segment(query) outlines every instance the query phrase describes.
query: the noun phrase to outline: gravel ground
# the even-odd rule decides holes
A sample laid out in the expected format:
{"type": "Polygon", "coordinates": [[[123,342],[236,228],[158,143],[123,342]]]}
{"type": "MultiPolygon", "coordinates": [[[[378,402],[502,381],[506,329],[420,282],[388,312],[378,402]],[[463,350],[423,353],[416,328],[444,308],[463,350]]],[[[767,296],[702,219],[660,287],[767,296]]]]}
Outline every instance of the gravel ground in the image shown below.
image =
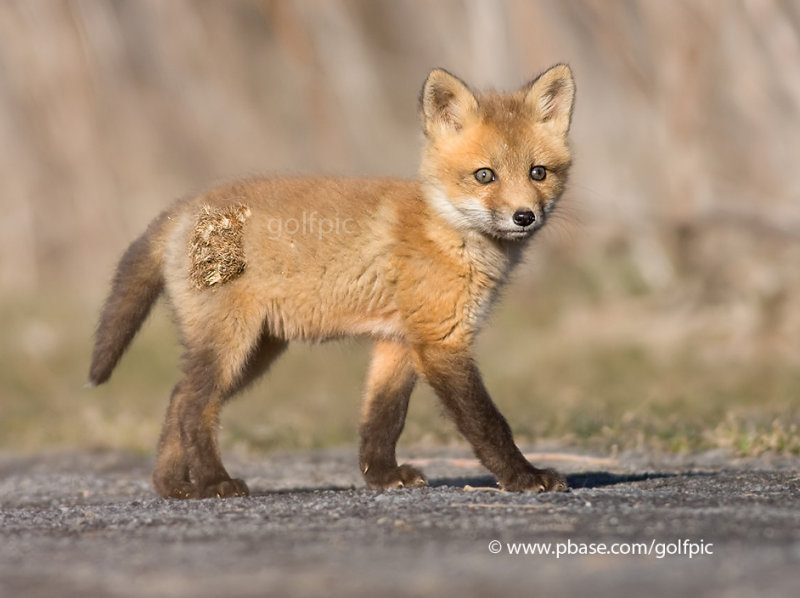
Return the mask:
{"type": "Polygon", "coordinates": [[[246,478],[254,495],[249,498],[184,502],[156,499],[148,482],[151,460],[118,453],[77,453],[28,456],[0,455],[0,596],[122,597],[133,596],[473,596],[500,595],[795,596],[800,583],[800,483],[797,459],[735,460],[721,452],[670,459],[628,454],[609,459],[555,452],[530,455],[535,462],[557,467],[569,475],[570,493],[539,495],[502,493],[490,489],[494,481],[465,453],[417,451],[406,455],[429,474],[432,488],[379,492],[364,490],[355,463],[355,449],[323,452],[276,455],[257,460],[228,460],[230,472],[246,478]],[[509,542],[536,543],[552,554],[509,554],[509,542]],[[601,542],[607,551],[651,550],[649,555],[602,554],[601,542]],[[591,554],[555,555],[556,550],[591,554]]]}

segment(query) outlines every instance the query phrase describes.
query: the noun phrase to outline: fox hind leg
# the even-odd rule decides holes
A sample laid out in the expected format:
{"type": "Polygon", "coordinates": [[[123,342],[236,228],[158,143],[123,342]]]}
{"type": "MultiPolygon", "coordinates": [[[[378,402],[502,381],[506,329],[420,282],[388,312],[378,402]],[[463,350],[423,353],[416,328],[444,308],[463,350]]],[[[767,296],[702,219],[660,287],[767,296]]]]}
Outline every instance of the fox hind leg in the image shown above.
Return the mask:
{"type": "Polygon", "coordinates": [[[186,384],[183,380],[174,387],[171,395],[170,402],[159,440],[157,462],[152,478],[156,490],[163,498],[199,498],[198,494],[190,479],[188,464],[184,455],[180,435],[180,419],[178,405],[184,401],[182,387],[186,384]]]}
{"type": "Polygon", "coordinates": [[[367,382],[360,429],[360,439],[359,460],[362,473],[368,486],[374,489],[427,486],[427,480],[421,472],[407,464],[397,465],[395,450],[397,442],[404,426],[410,396],[417,377],[406,346],[400,343],[386,340],[376,341],[367,382]]]}
{"type": "Polygon", "coordinates": [[[184,376],[173,391],[159,445],[157,462],[153,477],[154,485],[161,496],[176,498],[203,498],[245,496],[250,493],[244,481],[231,478],[223,466],[217,441],[217,431],[220,411],[225,401],[257,377],[286,347],[285,341],[261,336],[261,321],[257,327],[242,324],[227,335],[217,334],[213,336],[215,342],[193,342],[185,355],[184,376]],[[226,336],[233,342],[225,342],[226,336]]]}
{"type": "Polygon", "coordinates": [[[199,498],[241,496],[249,494],[244,482],[232,479],[222,464],[216,437],[219,414],[223,402],[223,398],[214,361],[207,356],[189,353],[185,359],[184,376],[174,389],[159,443],[157,463],[153,476],[154,485],[161,496],[172,498],[199,498]]]}

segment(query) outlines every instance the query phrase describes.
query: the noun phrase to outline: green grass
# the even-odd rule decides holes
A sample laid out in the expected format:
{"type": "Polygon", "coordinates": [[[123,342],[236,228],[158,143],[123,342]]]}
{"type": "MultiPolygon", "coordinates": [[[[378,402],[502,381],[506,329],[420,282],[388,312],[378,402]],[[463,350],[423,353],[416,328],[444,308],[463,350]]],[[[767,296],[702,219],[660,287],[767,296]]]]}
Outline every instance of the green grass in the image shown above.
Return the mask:
{"type": "MultiPolygon", "coordinates": [[[[477,344],[478,358],[487,386],[522,444],[546,439],[581,449],[601,451],[643,449],[676,452],[727,448],[746,456],[764,453],[800,454],[798,400],[800,367],[770,350],[732,350],[728,331],[711,324],[682,328],[681,312],[634,278],[628,265],[613,263],[604,270],[617,284],[575,269],[555,268],[540,275],[548,282],[537,285],[524,281],[514,284],[477,344]]],[[[165,306],[158,307],[108,383],[98,388],[84,388],[96,307],[76,301],[43,299],[2,305],[0,322],[5,332],[0,348],[1,387],[0,450],[30,451],[68,447],[117,448],[148,453],[153,451],[172,384],[177,380],[180,348],[165,306]]],[[[224,449],[248,453],[356,444],[362,384],[369,358],[369,343],[355,340],[314,345],[295,344],[264,378],[231,403],[223,414],[221,437],[224,449]]],[[[427,387],[422,383],[415,391],[402,443],[406,445],[447,445],[463,442],[427,387]]],[[[708,308],[700,305],[693,318],[708,308]]]]}

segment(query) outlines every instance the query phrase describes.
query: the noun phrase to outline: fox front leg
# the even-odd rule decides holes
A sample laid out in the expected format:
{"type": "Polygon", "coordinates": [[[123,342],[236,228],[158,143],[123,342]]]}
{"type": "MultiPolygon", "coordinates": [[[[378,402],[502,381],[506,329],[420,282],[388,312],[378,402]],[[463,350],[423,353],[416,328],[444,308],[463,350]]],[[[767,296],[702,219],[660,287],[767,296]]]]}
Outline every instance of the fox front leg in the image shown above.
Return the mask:
{"type": "Polygon", "coordinates": [[[477,457],[486,468],[497,477],[498,483],[503,489],[511,491],[563,491],[568,488],[564,477],[554,470],[536,468],[526,460],[515,443],[508,423],[496,407],[484,386],[479,371],[467,350],[433,347],[418,347],[414,354],[415,363],[433,388],[462,435],[470,442],[477,457]]]}
{"type": "Polygon", "coordinates": [[[360,431],[359,461],[362,473],[368,486],[374,489],[426,486],[428,481],[421,472],[408,464],[398,465],[395,454],[396,444],[403,429],[409,401],[417,376],[411,361],[408,348],[405,344],[381,339],[375,345],[365,394],[360,431]]]}

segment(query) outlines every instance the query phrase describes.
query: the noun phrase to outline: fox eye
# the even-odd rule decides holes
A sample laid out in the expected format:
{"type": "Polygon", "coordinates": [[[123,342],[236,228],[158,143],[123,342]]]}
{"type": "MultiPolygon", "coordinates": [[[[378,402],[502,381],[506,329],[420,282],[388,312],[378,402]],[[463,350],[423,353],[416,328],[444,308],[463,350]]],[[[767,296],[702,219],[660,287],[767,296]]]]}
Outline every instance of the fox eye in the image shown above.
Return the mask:
{"type": "Polygon", "coordinates": [[[543,181],[546,177],[547,171],[545,167],[540,165],[533,165],[530,170],[530,178],[536,181],[543,181]]]}
{"type": "Polygon", "coordinates": [[[484,184],[492,183],[495,179],[495,174],[493,170],[489,168],[480,168],[473,173],[475,178],[479,183],[484,184]]]}

